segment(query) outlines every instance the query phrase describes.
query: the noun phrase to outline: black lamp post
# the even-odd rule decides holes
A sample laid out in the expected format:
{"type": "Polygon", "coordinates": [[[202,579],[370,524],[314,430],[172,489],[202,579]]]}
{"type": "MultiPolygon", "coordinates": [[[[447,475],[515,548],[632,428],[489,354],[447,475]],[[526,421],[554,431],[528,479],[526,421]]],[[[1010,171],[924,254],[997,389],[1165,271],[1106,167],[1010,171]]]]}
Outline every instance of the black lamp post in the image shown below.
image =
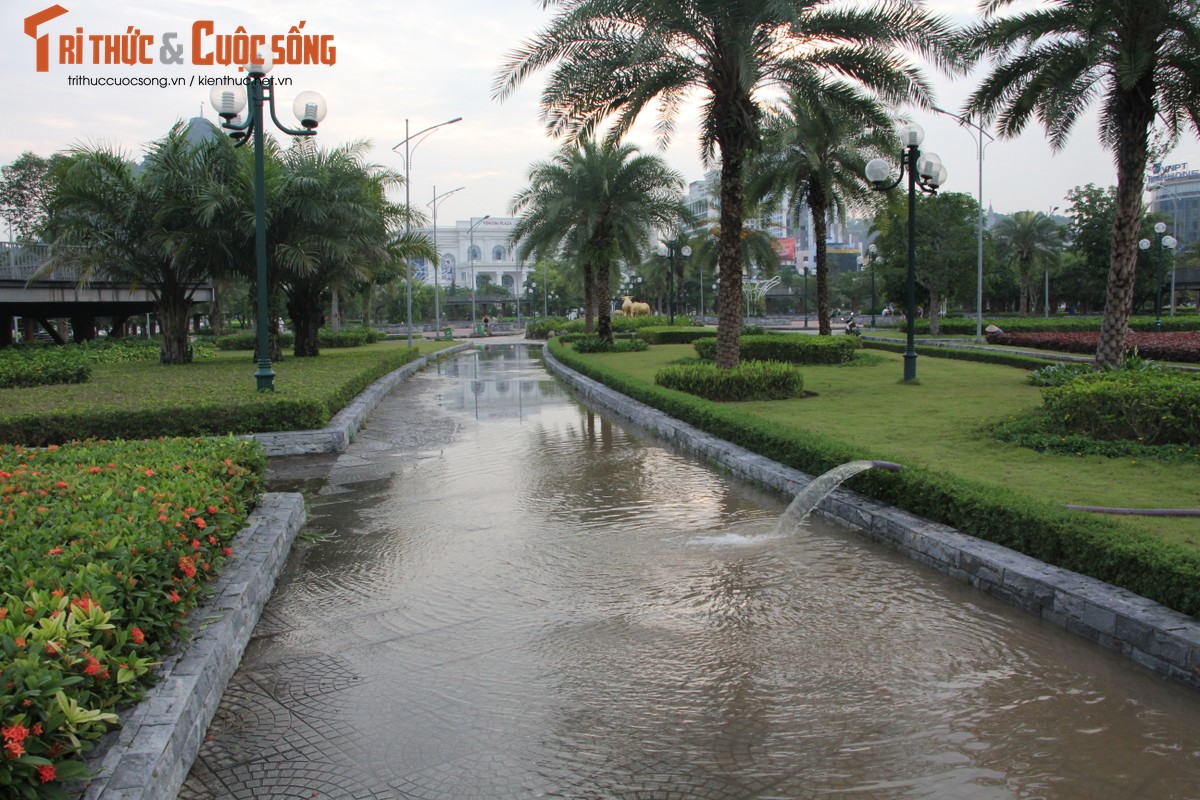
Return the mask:
{"type": "Polygon", "coordinates": [[[876,309],[877,305],[875,275],[875,264],[878,254],[878,246],[873,243],[868,247],[871,288],[871,327],[873,331],[876,327],[876,309]]]}
{"type": "Polygon", "coordinates": [[[885,159],[873,159],[866,165],[866,179],[876,191],[887,191],[898,186],[907,175],[908,205],[906,304],[906,349],[903,356],[904,365],[903,382],[910,382],[916,379],[915,321],[916,311],[915,288],[915,228],[916,191],[919,187],[923,193],[934,194],[946,179],[946,170],[939,157],[931,153],[922,153],[920,148],[924,135],[923,129],[914,122],[901,128],[900,138],[905,150],[900,157],[900,175],[893,177],[891,165],[885,159]]]}
{"type": "Polygon", "coordinates": [[[662,242],[659,253],[668,257],[669,261],[668,268],[668,298],[669,324],[674,326],[675,300],[674,276],[677,261],[680,256],[689,257],[693,250],[676,239],[662,242]]]}
{"type": "Polygon", "coordinates": [[[268,326],[264,144],[264,102],[268,106],[271,119],[277,128],[290,136],[314,136],[316,127],[327,113],[325,100],[317,92],[305,91],[296,97],[292,109],[303,127],[297,130],[284,126],[276,116],[273,80],[265,77],[272,67],[271,58],[258,54],[252,63],[245,66],[247,77],[241,81],[247,89],[244,94],[238,87],[216,86],[210,91],[210,101],[222,119],[222,127],[228,129],[241,147],[253,136],[254,149],[255,221],[256,221],[257,339],[258,355],[255,375],[258,392],[274,391],[274,372],[271,366],[268,326]],[[249,99],[249,107],[245,121],[237,120],[238,115],[249,99]]]}
{"type": "Polygon", "coordinates": [[[808,296],[808,277],[810,273],[810,267],[806,266],[803,269],[804,282],[803,283],[803,305],[804,321],[803,325],[804,329],[809,329],[808,296]]]}
{"type": "MultiPolygon", "coordinates": [[[[1159,222],[1153,227],[1159,241],[1159,246],[1156,260],[1155,273],[1156,294],[1155,299],[1155,331],[1159,333],[1162,329],[1161,310],[1162,312],[1163,254],[1165,249],[1174,250],[1178,241],[1172,236],[1164,235],[1167,227],[1165,223],[1159,222]]],[[[1143,238],[1139,243],[1139,248],[1144,251],[1151,247],[1151,241],[1143,238]]]]}

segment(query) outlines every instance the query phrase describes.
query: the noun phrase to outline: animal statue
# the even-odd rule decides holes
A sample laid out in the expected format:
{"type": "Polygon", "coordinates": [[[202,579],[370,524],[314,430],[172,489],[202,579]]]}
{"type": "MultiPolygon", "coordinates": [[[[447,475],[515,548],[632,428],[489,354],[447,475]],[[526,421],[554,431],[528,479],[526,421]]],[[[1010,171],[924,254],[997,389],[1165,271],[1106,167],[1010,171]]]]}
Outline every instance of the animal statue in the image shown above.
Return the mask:
{"type": "Polygon", "coordinates": [[[631,316],[649,316],[651,312],[650,305],[644,302],[635,302],[631,304],[631,316]]]}
{"type": "Polygon", "coordinates": [[[622,313],[625,317],[629,317],[633,316],[633,307],[634,303],[631,297],[627,295],[623,297],[623,302],[621,308],[622,313]]]}

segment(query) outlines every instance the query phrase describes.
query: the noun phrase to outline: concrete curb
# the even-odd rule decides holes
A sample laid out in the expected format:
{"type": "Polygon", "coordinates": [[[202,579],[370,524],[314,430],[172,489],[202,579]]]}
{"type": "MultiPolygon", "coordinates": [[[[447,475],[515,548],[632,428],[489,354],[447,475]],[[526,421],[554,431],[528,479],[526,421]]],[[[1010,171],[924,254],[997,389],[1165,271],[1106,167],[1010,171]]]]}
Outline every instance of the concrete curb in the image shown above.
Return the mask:
{"type": "MultiPolygon", "coordinates": [[[[1020,553],[871,500],[844,488],[831,493],[816,509],[818,513],[857,530],[963,582],[1024,609],[1183,684],[1200,689],[1200,622],[1124,589],[1040,561],[1020,553]]],[[[548,348],[544,350],[547,366],[570,386],[586,404],[617,415],[691,453],[729,469],[732,474],[793,496],[814,478],[712,436],[581,375],[555,360],[548,348]]]]}
{"type": "Polygon", "coordinates": [[[85,800],[166,800],[176,798],[218,707],[222,693],[237,668],[257,622],[288,557],[296,535],[306,519],[303,495],[296,493],[266,494],[234,540],[235,556],[216,583],[212,599],[194,611],[188,623],[194,637],[180,654],[167,660],[159,670],[160,680],[148,693],[146,698],[121,717],[122,727],[102,740],[103,751],[88,761],[96,775],[80,796],[85,800]]]}
{"type": "Polygon", "coordinates": [[[371,384],[350,403],[333,416],[328,426],[319,430],[267,432],[248,435],[261,443],[268,457],[276,457],[340,452],[344,451],[371,411],[377,406],[381,399],[397,385],[428,364],[431,358],[439,359],[471,347],[471,343],[461,343],[427,356],[423,356],[380,378],[371,384]]]}

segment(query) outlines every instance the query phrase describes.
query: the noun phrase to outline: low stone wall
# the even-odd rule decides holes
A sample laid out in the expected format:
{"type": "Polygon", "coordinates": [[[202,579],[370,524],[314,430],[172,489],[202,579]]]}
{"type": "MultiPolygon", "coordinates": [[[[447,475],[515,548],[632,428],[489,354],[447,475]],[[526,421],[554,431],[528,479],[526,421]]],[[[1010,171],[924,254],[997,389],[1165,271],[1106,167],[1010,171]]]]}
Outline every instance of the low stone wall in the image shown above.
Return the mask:
{"type": "MultiPolygon", "coordinates": [[[[823,500],[815,512],[859,531],[961,581],[1026,610],[1184,684],[1200,689],[1200,622],[1126,590],[1046,563],[869,499],[846,489],[837,489],[823,500]]],[[[778,490],[791,498],[814,477],[730,444],[621,394],[566,367],[545,350],[545,363],[588,405],[619,416],[689,452],[727,468],[738,477],[778,490]]]]}

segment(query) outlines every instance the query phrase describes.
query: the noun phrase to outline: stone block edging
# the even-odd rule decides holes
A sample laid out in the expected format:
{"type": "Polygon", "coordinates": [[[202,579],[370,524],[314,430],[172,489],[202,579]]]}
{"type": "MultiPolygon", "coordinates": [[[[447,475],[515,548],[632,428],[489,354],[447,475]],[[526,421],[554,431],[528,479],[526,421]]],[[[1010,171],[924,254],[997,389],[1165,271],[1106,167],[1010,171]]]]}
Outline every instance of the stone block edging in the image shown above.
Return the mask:
{"type": "Polygon", "coordinates": [[[237,668],[255,626],[285,564],[296,535],[307,519],[302,493],[271,493],[265,494],[232,544],[235,553],[214,586],[214,595],[194,611],[188,623],[193,635],[177,655],[167,659],[158,671],[161,678],[142,701],[121,715],[121,728],[107,735],[88,764],[96,774],[80,796],[84,800],[173,800],[179,792],[194,761],[226,686],[237,668]]]}
{"type": "MultiPolygon", "coordinates": [[[[828,495],[815,510],[954,578],[1026,610],[1185,685],[1200,689],[1200,621],[1133,593],[1098,580],[1051,565],[1012,550],[872,500],[843,487],[828,495]]],[[[728,468],[734,475],[793,496],[814,478],[806,474],[719,439],[577,373],[555,359],[548,348],[544,351],[546,365],[570,386],[586,404],[617,415],[691,453],[728,468]]]]}
{"type": "Polygon", "coordinates": [[[340,452],[344,451],[367,417],[384,397],[398,384],[428,364],[430,358],[439,359],[471,347],[471,343],[461,343],[429,355],[423,356],[376,380],[348,404],[334,415],[327,427],[317,430],[266,432],[247,435],[261,443],[268,457],[303,455],[340,452]]]}

